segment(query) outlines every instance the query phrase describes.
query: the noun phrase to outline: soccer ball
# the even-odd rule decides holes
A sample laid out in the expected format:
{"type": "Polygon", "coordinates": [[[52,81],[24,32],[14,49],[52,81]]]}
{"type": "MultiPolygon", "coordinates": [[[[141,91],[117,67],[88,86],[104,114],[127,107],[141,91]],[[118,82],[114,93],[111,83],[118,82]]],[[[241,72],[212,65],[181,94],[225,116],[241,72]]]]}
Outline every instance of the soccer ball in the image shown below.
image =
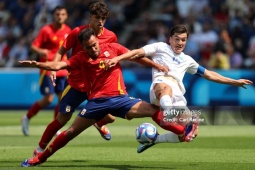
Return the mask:
{"type": "Polygon", "coordinates": [[[143,123],[137,127],[136,130],[136,138],[139,143],[144,144],[149,144],[153,143],[156,139],[158,135],[157,129],[156,128],[153,124],[149,123],[143,123]]]}

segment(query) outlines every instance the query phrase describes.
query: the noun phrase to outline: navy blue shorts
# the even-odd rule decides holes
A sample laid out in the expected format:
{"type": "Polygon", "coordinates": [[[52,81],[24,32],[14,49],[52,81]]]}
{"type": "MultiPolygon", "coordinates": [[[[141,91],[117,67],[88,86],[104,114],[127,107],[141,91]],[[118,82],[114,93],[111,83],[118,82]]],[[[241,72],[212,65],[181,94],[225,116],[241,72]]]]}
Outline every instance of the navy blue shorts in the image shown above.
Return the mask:
{"type": "Polygon", "coordinates": [[[90,119],[95,119],[96,121],[100,120],[106,116],[109,113],[116,117],[125,118],[129,110],[137,103],[141,101],[141,99],[137,99],[129,96],[127,95],[119,95],[121,96],[117,96],[105,98],[101,98],[88,100],[88,102],[78,115],[81,117],[87,118],[90,119]]]}
{"type": "Polygon", "coordinates": [[[63,114],[68,114],[73,113],[78,106],[84,101],[87,100],[87,96],[86,92],[81,92],[74,89],[69,85],[65,88],[65,89],[62,95],[62,97],[59,106],[59,112],[63,114]]]}
{"type": "Polygon", "coordinates": [[[57,77],[55,82],[56,84],[55,88],[52,83],[49,76],[45,75],[42,79],[42,81],[40,85],[40,91],[42,95],[52,94],[56,93],[57,94],[63,92],[67,84],[67,81],[66,76],[61,77],[57,77]]]}

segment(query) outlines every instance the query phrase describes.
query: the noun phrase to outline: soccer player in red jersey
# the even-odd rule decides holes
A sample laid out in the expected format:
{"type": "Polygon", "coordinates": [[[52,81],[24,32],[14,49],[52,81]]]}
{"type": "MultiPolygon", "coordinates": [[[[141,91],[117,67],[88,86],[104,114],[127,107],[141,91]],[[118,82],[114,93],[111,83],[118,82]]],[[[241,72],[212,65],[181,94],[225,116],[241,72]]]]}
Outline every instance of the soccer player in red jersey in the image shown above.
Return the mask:
{"type": "MultiPolygon", "coordinates": [[[[52,121],[47,127],[44,132],[37,146],[34,151],[34,155],[38,155],[43,152],[46,147],[58,130],[59,130],[70,120],[72,115],[75,110],[83,101],[87,100],[86,87],[87,82],[82,79],[84,73],[80,70],[70,70],[68,77],[68,85],[65,90],[64,94],[60,102],[57,118],[52,121]]],[[[75,55],[79,52],[84,50],[77,38],[80,31],[86,28],[92,28],[95,32],[98,38],[100,43],[113,42],[117,42],[117,36],[111,31],[103,27],[109,14],[109,10],[105,4],[101,2],[96,2],[91,4],[89,8],[89,24],[77,27],[72,30],[58,50],[55,55],[54,61],[59,61],[63,58],[67,51],[72,50],[71,57],[75,55]]],[[[105,124],[113,122],[115,117],[110,115],[105,118],[101,120],[94,125],[105,140],[110,140],[111,136],[110,132],[105,125],[105,124]]],[[[56,72],[52,71],[51,74],[51,79],[54,86],[55,84],[56,72]]]]}
{"type": "Polygon", "coordinates": [[[43,62],[29,61],[20,61],[21,65],[36,67],[51,70],[67,69],[70,71],[75,69],[84,71],[90,73],[84,76],[84,81],[88,81],[90,83],[88,97],[88,102],[84,108],[80,112],[70,127],[55,138],[55,140],[47,147],[43,153],[38,156],[25,160],[21,165],[23,167],[35,166],[44,162],[59,149],[66,145],[68,142],[99,120],[103,118],[109,113],[115,116],[129,120],[133,118],[150,117],[161,127],[167,129],[165,124],[160,120],[158,115],[162,114],[157,106],[135,98],[128,96],[124,82],[121,67],[119,63],[114,67],[109,70],[106,70],[105,61],[127,52],[129,50],[119,44],[115,43],[99,44],[98,40],[93,30],[88,28],[84,30],[80,33],[78,38],[85,50],[78,53],[67,61],[42,63],[43,62]]]}
{"type": "MultiPolygon", "coordinates": [[[[65,24],[65,22],[68,17],[66,8],[61,6],[57,6],[53,11],[53,17],[54,21],[50,24],[43,26],[40,30],[38,36],[34,40],[31,45],[31,49],[39,55],[40,62],[53,61],[55,54],[63,43],[65,39],[70,32],[71,31],[70,27],[65,24]]],[[[40,91],[43,96],[41,100],[36,101],[28,111],[26,115],[23,116],[21,121],[22,125],[22,131],[25,136],[29,135],[29,130],[28,128],[29,124],[29,120],[33,117],[42,109],[51,104],[54,98],[54,92],[58,97],[58,101],[59,101],[66,85],[66,77],[68,73],[67,70],[61,70],[57,72],[56,77],[56,84],[55,88],[52,84],[49,76],[50,72],[45,70],[40,70],[40,91]]],[[[58,105],[57,105],[54,112],[54,119],[58,113],[58,105]]],[[[68,58],[64,55],[62,60],[66,60],[68,58]]]]}

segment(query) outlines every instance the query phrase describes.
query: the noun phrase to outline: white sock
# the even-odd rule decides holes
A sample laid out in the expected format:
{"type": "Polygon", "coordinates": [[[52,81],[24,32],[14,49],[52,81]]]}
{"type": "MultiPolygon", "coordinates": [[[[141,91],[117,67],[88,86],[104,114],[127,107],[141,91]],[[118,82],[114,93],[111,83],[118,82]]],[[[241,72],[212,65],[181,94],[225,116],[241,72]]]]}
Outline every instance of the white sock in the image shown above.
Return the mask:
{"type": "Polygon", "coordinates": [[[156,140],[155,143],[179,143],[180,141],[178,135],[177,135],[174,133],[170,132],[162,135],[158,135],[156,140]]]}
{"type": "Polygon", "coordinates": [[[161,97],[160,100],[160,105],[163,109],[164,110],[170,110],[171,109],[173,105],[171,97],[169,95],[165,95],[161,97]]]}
{"type": "Polygon", "coordinates": [[[43,150],[39,145],[36,147],[36,151],[40,152],[44,152],[44,148],[43,150]]]}

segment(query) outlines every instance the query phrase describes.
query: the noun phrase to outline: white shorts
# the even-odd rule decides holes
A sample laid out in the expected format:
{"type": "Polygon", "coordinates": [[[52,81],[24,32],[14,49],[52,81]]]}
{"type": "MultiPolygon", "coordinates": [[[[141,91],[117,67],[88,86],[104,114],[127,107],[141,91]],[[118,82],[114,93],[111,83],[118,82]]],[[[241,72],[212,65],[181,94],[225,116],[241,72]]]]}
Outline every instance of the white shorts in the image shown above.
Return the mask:
{"type": "Polygon", "coordinates": [[[159,101],[156,97],[154,90],[154,88],[155,84],[160,83],[164,83],[168,85],[172,88],[172,98],[173,106],[186,106],[187,104],[187,102],[177,83],[176,83],[170,79],[166,78],[162,76],[158,77],[156,77],[152,83],[150,89],[150,101],[151,103],[156,105],[159,106],[159,101]]]}

